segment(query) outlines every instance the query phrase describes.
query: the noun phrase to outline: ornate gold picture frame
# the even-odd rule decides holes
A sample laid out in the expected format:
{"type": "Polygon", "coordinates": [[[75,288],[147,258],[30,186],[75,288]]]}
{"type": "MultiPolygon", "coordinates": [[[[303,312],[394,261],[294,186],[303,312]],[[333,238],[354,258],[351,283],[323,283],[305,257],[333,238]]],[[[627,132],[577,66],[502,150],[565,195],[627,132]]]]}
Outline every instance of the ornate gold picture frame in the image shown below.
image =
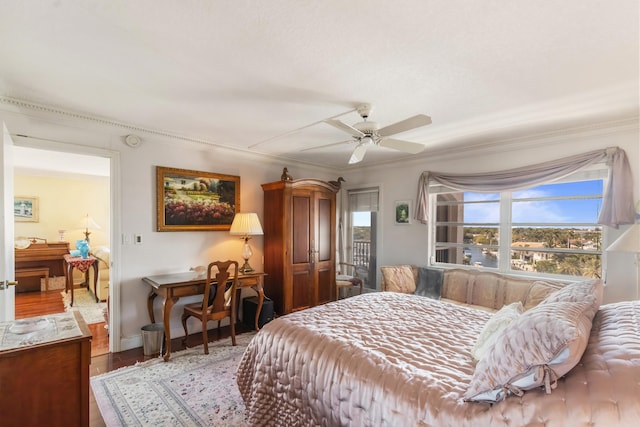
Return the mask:
{"type": "Polygon", "coordinates": [[[156,166],[157,182],[157,231],[222,231],[230,229],[235,213],[240,211],[240,177],[238,176],[156,166]]]}

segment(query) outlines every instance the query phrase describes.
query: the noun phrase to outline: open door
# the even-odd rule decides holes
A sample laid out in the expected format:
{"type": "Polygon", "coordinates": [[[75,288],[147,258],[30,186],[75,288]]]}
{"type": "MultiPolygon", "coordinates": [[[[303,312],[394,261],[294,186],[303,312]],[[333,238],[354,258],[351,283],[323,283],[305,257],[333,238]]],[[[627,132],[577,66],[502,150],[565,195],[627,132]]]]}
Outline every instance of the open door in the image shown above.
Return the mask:
{"type": "Polygon", "coordinates": [[[2,188],[2,196],[0,199],[0,209],[2,221],[2,225],[0,231],[0,281],[4,281],[0,294],[0,321],[11,321],[15,319],[15,286],[7,286],[6,283],[14,280],[15,271],[14,258],[14,215],[13,211],[14,193],[13,160],[13,142],[5,123],[3,121],[2,128],[2,147],[0,150],[0,184],[2,188]]]}

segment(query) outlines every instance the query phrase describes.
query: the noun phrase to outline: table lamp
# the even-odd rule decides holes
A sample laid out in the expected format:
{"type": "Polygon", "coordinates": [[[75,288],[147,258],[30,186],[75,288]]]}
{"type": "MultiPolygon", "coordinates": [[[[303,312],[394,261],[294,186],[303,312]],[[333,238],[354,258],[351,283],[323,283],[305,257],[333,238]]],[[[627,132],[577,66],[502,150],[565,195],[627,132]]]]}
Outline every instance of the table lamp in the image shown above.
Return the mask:
{"type": "Polygon", "coordinates": [[[251,235],[262,235],[263,231],[258,217],[256,213],[237,213],[235,216],[230,229],[230,234],[235,235],[240,235],[242,240],[244,238],[244,244],[242,252],[242,256],[245,262],[239,270],[244,273],[255,271],[249,264],[249,259],[252,255],[252,251],[248,243],[249,237],[251,235]]]}
{"type": "Polygon", "coordinates": [[[85,235],[85,239],[88,243],[89,241],[89,235],[91,234],[90,229],[95,230],[99,230],[101,227],[96,223],[94,219],[87,214],[83,216],[79,223],[78,229],[79,228],[84,229],[86,230],[82,233],[85,235]]]}
{"type": "Polygon", "coordinates": [[[640,223],[636,223],[627,230],[617,239],[613,243],[607,247],[607,251],[611,251],[630,252],[635,253],[636,259],[636,299],[640,299],[640,283],[639,279],[640,273],[640,223]]]}

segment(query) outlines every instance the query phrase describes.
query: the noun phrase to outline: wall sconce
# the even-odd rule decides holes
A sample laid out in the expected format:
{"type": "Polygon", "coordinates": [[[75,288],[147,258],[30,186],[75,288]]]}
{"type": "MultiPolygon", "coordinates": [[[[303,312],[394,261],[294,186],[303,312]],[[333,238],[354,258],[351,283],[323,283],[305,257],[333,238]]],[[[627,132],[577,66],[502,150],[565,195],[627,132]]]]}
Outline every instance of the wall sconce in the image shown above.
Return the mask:
{"type": "Polygon", "coordinates": [[[244,260],[244,263],[240,269],[241,272],[246,273],[254,271],[254,270],[249,263],[249,259],[253,254],[248,242],[251,235],[263,235],[263,231],[258,217],[256,213],[237,213],[235,216],[230,229],[230,234],[243,236],[240,238],[245,240],[242,252],[242,256],[244,260]]]}

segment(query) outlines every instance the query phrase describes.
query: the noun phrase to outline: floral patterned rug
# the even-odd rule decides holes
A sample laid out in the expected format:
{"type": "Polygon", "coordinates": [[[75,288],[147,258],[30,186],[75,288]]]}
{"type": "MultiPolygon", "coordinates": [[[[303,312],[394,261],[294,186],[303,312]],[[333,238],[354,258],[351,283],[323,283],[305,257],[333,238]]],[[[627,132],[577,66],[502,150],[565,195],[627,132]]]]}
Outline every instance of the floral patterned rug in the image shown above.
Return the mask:
{"type": "Polygon", "coordinates": [[[106,321],[104,312],[107,306],[106,301],[105,303],[101,302],[96,303],[93,292],[85,288],[74,289],[74,303],[73,307],[70,306],[71,294],[63,290],[60,294],[61,294],[66,311],[79,311],[86,323],[89,324],[101,323],[106,321]]]}
{"type": "Polygon", "coordinates": [[[164,362],[161,357],[97,376],[91,377],[91,387],[106,426],[245,426],[244,417],[244,406],[236,382],[236,370],[247,345],[256,333],[246,333],[237,336],[237,345],[232,347],[230,338],[209,343],[209,355],[205,355],[202,346],[172,354],[169,362],[164,362]]]}

